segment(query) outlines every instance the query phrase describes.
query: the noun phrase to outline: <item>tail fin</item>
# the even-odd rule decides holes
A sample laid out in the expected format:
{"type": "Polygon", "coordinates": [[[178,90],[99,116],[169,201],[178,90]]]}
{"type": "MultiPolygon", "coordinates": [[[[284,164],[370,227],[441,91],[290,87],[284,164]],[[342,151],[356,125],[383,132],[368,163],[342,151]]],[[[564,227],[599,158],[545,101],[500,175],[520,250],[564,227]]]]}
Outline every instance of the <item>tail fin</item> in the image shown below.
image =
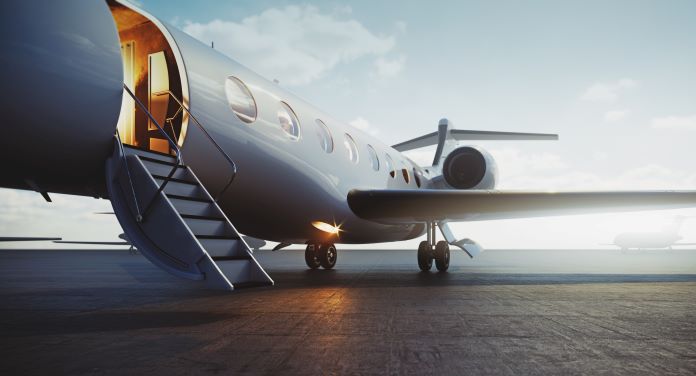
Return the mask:
{"type": "Polygon", "coordinates": [[[678,215],[673,217],[673,220],[670,224],[663,227],[663,231],[669,233],[673,234],[678,235],[680,231],[680,229],[683,223],[687,218],[686,216],[682,216],[678,215]]]}

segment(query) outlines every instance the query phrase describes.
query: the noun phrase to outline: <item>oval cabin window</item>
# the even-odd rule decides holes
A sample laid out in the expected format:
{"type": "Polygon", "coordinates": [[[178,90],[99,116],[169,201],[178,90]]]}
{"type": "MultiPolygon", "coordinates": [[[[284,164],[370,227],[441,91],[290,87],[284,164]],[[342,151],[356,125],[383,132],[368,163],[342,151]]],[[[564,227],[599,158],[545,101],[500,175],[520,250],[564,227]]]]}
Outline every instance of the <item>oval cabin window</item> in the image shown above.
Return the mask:
{"type": "Polygon", "coordinates": [[[317,127],[316,128],[317,135],[319,139],[322,149],[327,153],[331,153],[334,147],[333,140],[329,130],[325,123],[321,119],[316,119],[315,122],[317,127]]]}
{"type": "Polygon", "coordinates": [[[284,102],[280,102],[280,108],[278,111],[278,117],[279,123],[283,131],[289,135],[293,140],[299,139],[300,134],[300,130],[299,121],[296,115],[292,109],[288,104],[284,102]]]}
{"type": "Polygon", "coordinates": [[[391,177],[393,178],[395,177],[394,164],[393,160],[392,159],[389,154],[385,154],[385,165],[388,172],[391,177]]]}
{"type": "Polygon", "coordinates": [[[402,168],[402,174],[405,182],[408,184],[410,183],[410,176],[409,171],[404,165],[404,168],[402,168]]]}
{"type": "Polygon", "coordinates": [[[257,109],[255,101],[249,89],[242,81],[235,77],[229,76],[225,82],[225,91],[229,106],[240,120],[246,123],[250,123],[254,122],[257,116],[257,109]]]}
{"type": "Polygon", "coordinates": [[[421,173],[415,166],[413,169],[413,174],[415,182],[418,188],[420,188],[422,183],[421,182],[421,173]]]}
{"type": "Polygon", "coordinates": [[[344,134],[344,145],[346,148],[348,152],[349,160],[354,163],[358,163],[359,158],[358,155],[357,145],[353,139],[348,133],[344,134]]]}
{"type": "Polygon", "coordinates": [[[368,143],[367,148],[368,152],[373,170],[378,171],[380,166],[379,165],[379,161],[378,156],[374,148],[369,144],[368,143]]]}

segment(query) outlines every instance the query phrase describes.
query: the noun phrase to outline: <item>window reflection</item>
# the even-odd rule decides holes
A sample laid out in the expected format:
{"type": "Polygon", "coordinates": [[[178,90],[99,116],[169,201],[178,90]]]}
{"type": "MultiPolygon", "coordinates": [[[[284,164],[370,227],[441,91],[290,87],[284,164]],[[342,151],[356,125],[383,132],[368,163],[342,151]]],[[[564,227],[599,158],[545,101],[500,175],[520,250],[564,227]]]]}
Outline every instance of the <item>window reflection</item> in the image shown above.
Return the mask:
{"type": "Polygon", "coordinates": [[[246,123],[251,123],[256,119],[257,113],[256,103],[250,91],[242,81],[235,77],[229,76],[225,82],[225,91],[229,106],[237,116],[241,120],[246,123]]]}
{"type": "Polygon", "coordinates": [[[317,135],[319,139],[322,149],[327,153],[331,153],[334,147],[333,140],[329,130],[325,123],[321,119],[316,119],[315,124],[317,125],[316,130],[317,135]]]}
{"type": "Polygon", "coordinates": [[[392,159],[389,154],[385,154],[385,164],[386,168],[389,173],[389,175],[393,178],[395,177],[394,164],[392,159]]]}
{"type": "Polygon", "coordinates": [[[380,166],[379,165],[379,161],[378,156],[375,150],[372,146],[368,144],[367,147],[368,152],[373,170],[378,171],[380,166]]]}
{"type": "Polygon", "coordinates": [[[351,162],[356,163],[358,162],[358,152],[356,143],[350,135],[346,133],[345,135],[344,133],[344,145],[348,151],[349,159],[351,162]]]}
{"type": "Polygon", "coordinates": [[[278,111],[278,117],[279,123],[284,132],[285,132],[295,140],[299,139],[300,129],[299,125],[299,121],[296,115],[292,109],[288,104],[284,102],[280,102],[280,108],[278,111]]]}

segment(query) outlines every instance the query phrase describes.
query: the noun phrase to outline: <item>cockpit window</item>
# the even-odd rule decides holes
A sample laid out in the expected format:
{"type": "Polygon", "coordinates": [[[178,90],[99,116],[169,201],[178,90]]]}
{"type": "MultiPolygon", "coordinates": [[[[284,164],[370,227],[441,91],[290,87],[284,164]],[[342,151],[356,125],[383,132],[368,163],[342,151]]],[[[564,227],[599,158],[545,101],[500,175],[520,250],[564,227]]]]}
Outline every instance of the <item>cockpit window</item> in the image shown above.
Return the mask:
{"type": "Polygon", "coordinates": [[[296,115],[292,109],[288,104],[284,102],[280,102],[280,108],[278,111],[278,119],[281,127],[291,138],[295,140],[299,139],[300,131],[299,121],[296,115]]]}
{"type": "Polygon", "coordinates": [[[330,153],[334,150],[334,145],[332,137],[328,128],[324,122],[320,119],[316,119],[315,122],[317,126],[316,129],[317,135],[319,139],[322,148],[326,153],[330,153]]]}
{"type": "Polygon", "coordinates": [[[392,178],[396,177],[395,176],[394,163],[392,159],[389,154],[385,154],[385,165],[387,170],[392,178]]]}
{"type": "Polygon", "coordinates": [[[225,82],[225,92],[230,107],[239,119],[246,123],[250,123],[254,122],[257,116],[257,109],[255,101],[250,91],[242,81],[235,77],[229,76],[225,82]]]}
{"type": "Polygon", "coordinates": [[[358,163],[359,158],[358,153],[357,145],[353,139],[348,133],[344,134],[344,145],[346,148],[348,152],[349,160],[354,163],[358,163]]]}
{"type": "Polygon", "coordinates": [[[373,170],[378,171],[380,166],[379,165],[379,159],[377,154],[374,148],[369,144],[368,143],[367,148],[373,170]]]}

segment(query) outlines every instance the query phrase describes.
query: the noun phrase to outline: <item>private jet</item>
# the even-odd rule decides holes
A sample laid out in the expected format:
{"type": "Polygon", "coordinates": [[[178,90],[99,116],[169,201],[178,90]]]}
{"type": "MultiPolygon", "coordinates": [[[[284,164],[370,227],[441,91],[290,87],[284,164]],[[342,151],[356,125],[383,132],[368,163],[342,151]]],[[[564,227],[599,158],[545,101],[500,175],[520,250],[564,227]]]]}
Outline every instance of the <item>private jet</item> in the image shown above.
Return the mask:
{"type": "Polygon", "coordinates": [[[496,191],[497,164],[485,149],[468,143],[480,140],[557,140],[556,134],[456,130],[448,119],[441,119],[435,132],[391,146],[338,120],[189,35],[128,2],[116,0],[96,1],[67,0],[63,1],[2,1],[0,27],[3,136],[0,140],[0,159],[6,164],[0,177],[0,187],[36,191],[49,201],[51,192],[108,199],[128,241],[155,265],[176,276],[204,282],[210,287],[228,290],[274,284],[239,233],[279,243],[278,249],[291,244],[304,244],[307,267],[332,269],[337,263],[337,244],[393,242],[426,236],[417,249],[417,265],[422,270],[449,270],[451,245],[474,257],[483,250],[475,241],[453,235],[449,222],[516,218],[536,216],[696,206],[695,191],[585,192],[496,191]],[[418,166],[401,153],[430,145],[436,145],[432,166],[418,166]]]}
{"type": "Polygon", "coordinates": [[[645,232],[626,232],[616,235],[614,242],[607,245],[613,245],[618,247],[624,252],[630,249],[636,249],[640,250],[649,249],[672,249],[673,246],[691,246],[696,245],[696,243],[690,243],[678,242],[684,238],[679,233],[683,223],[687,217],[683,216],[676,216],[670,224],[663,227],[661,231],[645,232]]]}

